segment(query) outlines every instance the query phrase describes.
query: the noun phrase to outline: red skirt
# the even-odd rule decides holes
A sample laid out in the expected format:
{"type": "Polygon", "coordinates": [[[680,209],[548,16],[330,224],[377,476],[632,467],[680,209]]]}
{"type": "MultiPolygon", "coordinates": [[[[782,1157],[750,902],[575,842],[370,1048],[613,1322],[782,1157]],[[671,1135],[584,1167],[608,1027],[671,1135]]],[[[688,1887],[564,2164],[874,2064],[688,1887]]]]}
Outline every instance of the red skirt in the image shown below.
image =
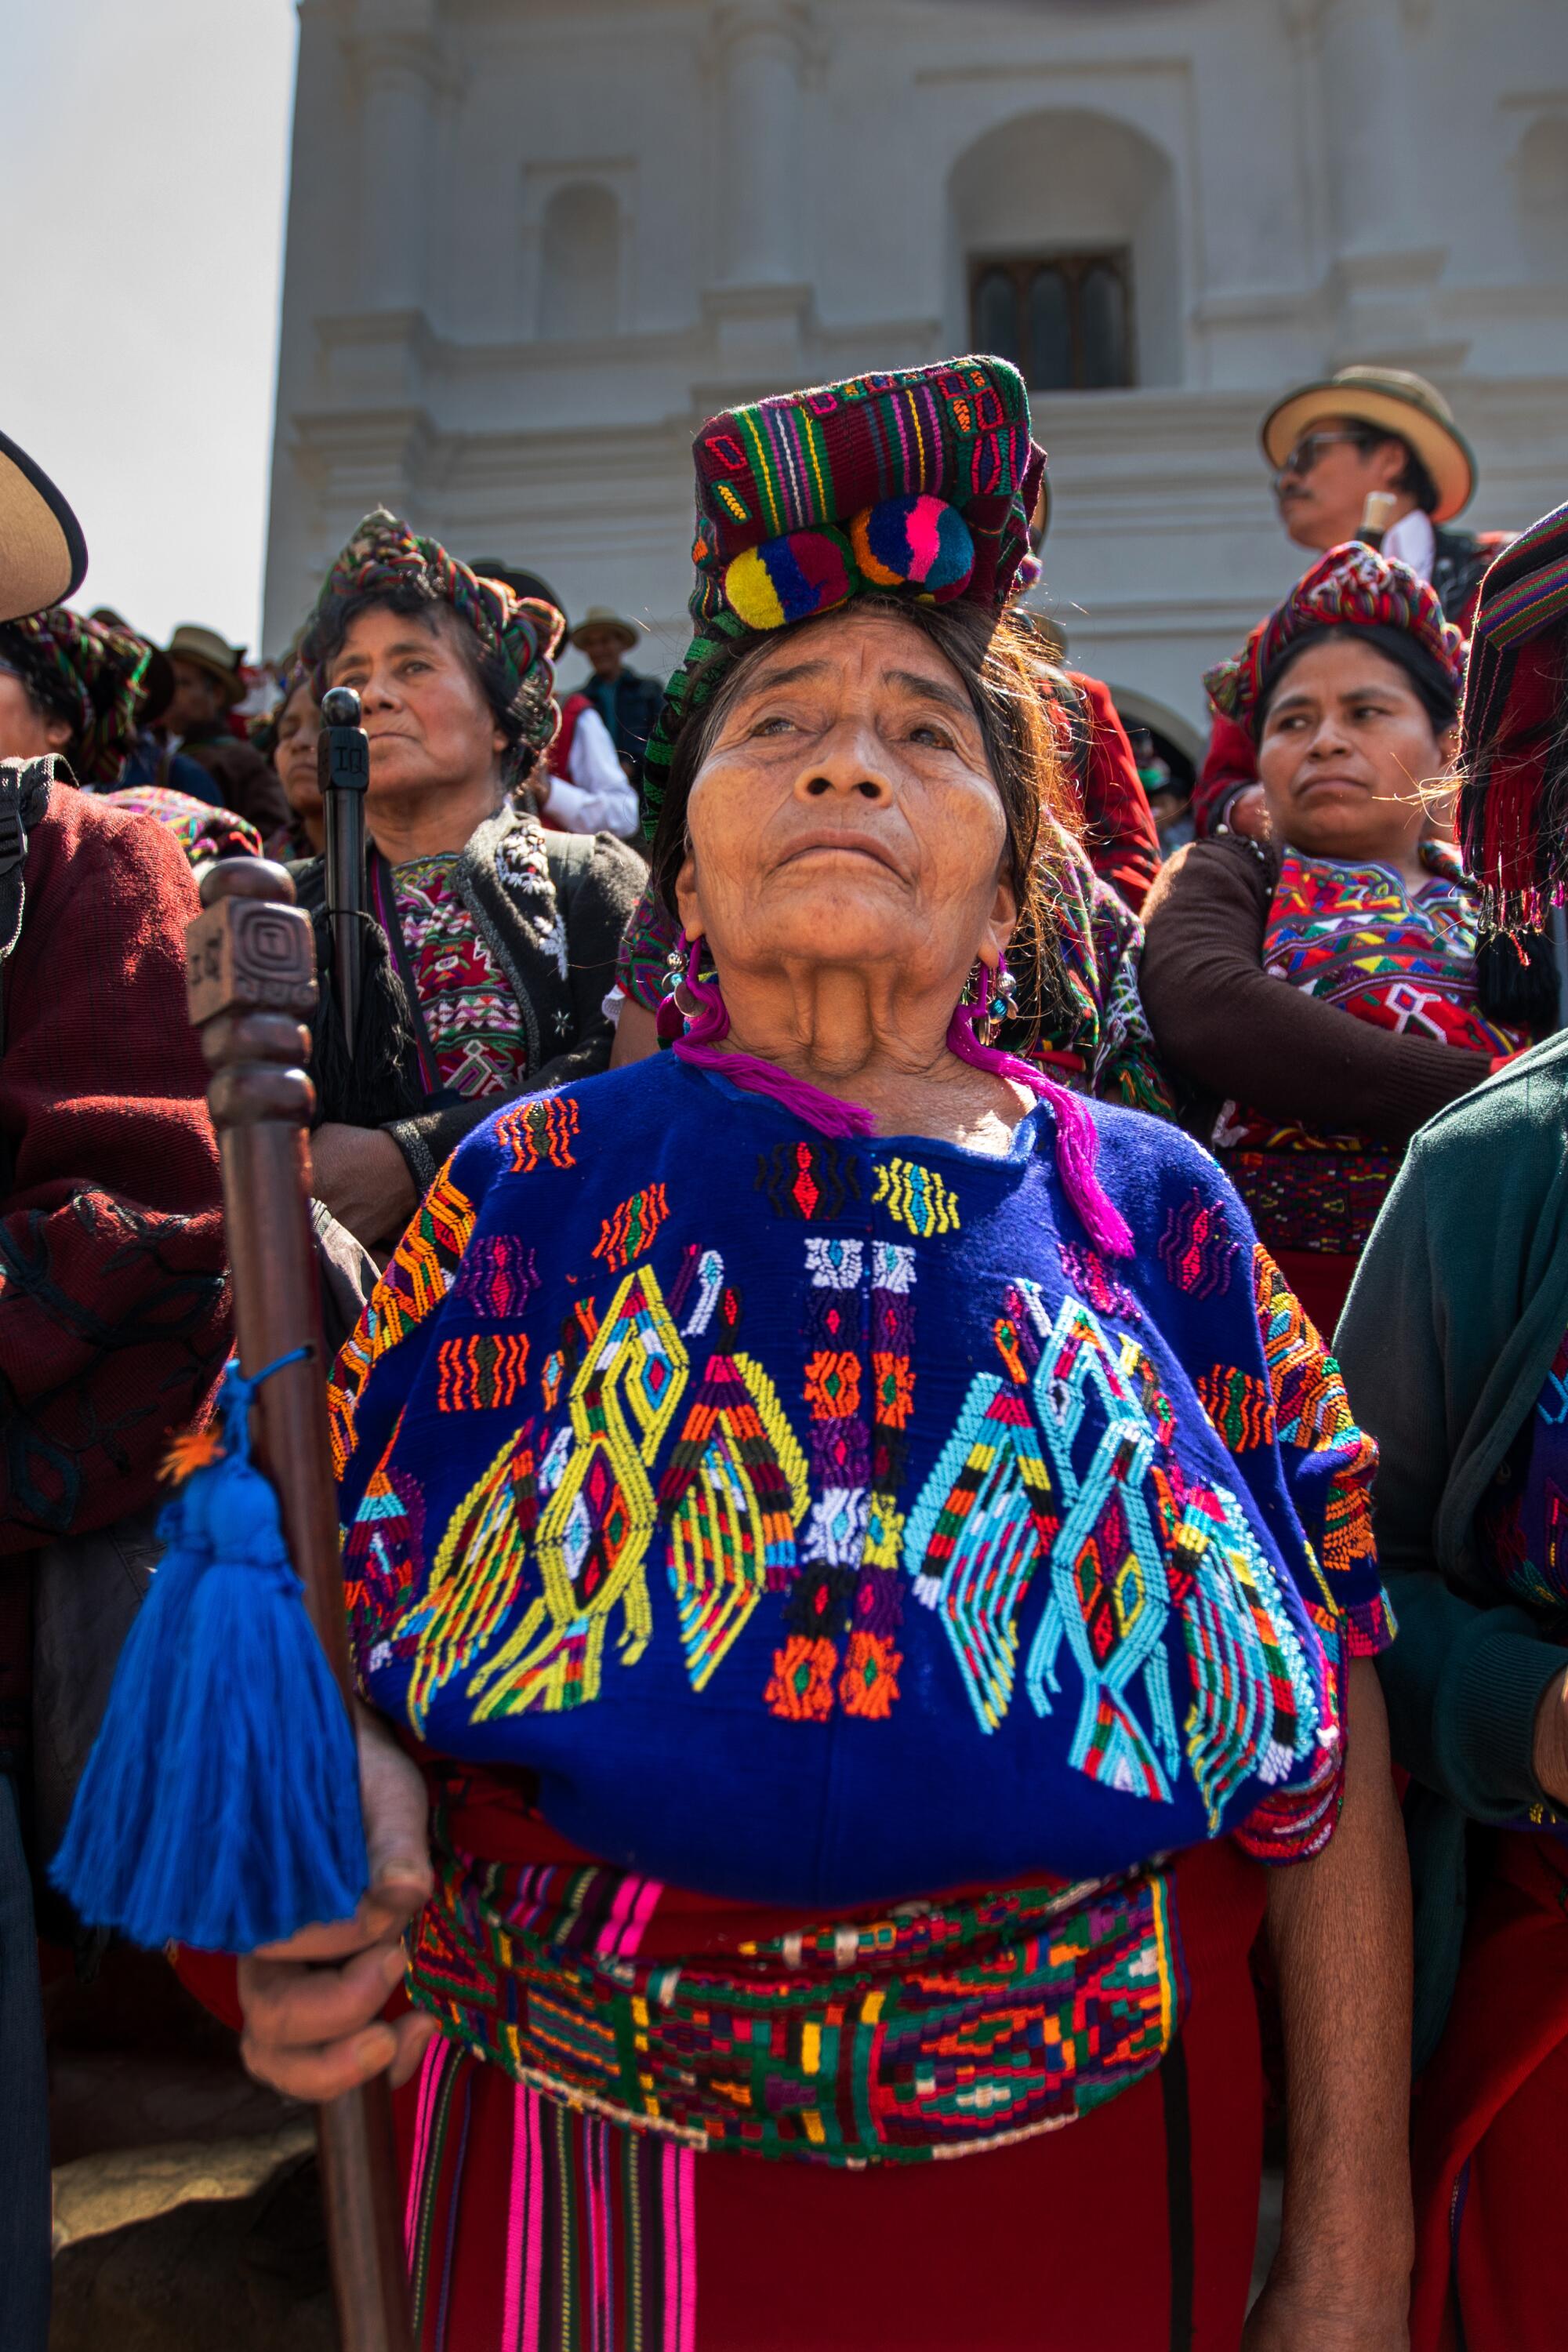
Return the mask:
{"type": "Polygon", "coordinates": [[[1330,1346],[1360,1258],[1356,1253],[1332,1253],[1276,1247],[1271,1253],[1289,1286],[1324,1340],[1330,1346]]]}
{"type": "Polygon", "coordinates": [[[1417,2248],[1411,2328],[1412,2352],[1559,2352],[1568,2337],[1568,2227],[1564,2226],[1563,2146],[1568,2109],[1568,1853],[1555,1839],[1520,1832],[1499,1838],[1493,1877],[1476,1907],[1445,2038],[1419,2085],[1413,2112],[1417,2248]]]}
{"type": "Polygon", "coordinates": [[[419,2347],[429,2352],[1078,2352],[1091,2343],[1137,2352],[1235,2352],[1243,2322],[1254,2248],[1260,2165],[1261,2086],[1247,1953],[1263,1909],[1263,1873],[1226,1843],[1185,1855],[1174,1867],[1175,1908],[1193,1996],[1184,2029],[1159,2069],[1107,2104],[1058,2130],[957,2160],[845,2170],[691,2148],[563,2107],[445,2041],[395,2102],[419,2347]]]}
{"type": "MultiPolygon", "coordinates": [[[[940,2161],[847,2169],[701,2150],[584,2114],[517,2084],[496,2065],[442,2039],[394,2103],[419,2352],[1236,2352],[1255,2253],[1264,2095],[1248,1954],[1262,1919],[1266,1873],[1225,1841],[1184,1853],[1171,1867],[1173,1913],[1191,1994],[1183,2030],[1158,2068],[1085,2116],[1012,2145],[940,2161]]],[[[567,1847],[498,1790],[464,1822],[483,1851],[567,1847]]],[[[232,1959],[180,1951],[181,1978],[216,2012],[238,2022],[232,1959]]],[[[689,1937],[693,1910],[723,1915],[725,1933],[739,1932],[731,1907],[677,1895],[670,1932],[689,1937]]]]}

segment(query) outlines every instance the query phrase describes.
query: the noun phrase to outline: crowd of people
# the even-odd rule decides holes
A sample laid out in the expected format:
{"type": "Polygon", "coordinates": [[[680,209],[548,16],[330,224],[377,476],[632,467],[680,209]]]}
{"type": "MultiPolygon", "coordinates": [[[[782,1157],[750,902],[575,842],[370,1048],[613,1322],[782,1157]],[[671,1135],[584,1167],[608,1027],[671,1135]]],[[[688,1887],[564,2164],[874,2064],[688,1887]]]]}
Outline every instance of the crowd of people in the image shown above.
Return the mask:
{"type": "Polygon", "coordinates": [[[208,1417],[233,1334],[217,1153],[184,997],[183,933],[215,859],[283,861],[318,941],[310,1162],[373,1886],[355,1920],[260,1953],[171,1955],[265,2082],[308,2100],[391,2073],[421,2352],[1186,2347],[1200,2352],[1547,2352],[1567,2284],[1552,2153],[1568,2080],[1568,1056],[1551,919],[1568,886],[1568,508],[1512,540],[1453,529],[1476,488],[1472,455],[1440,394],[1398,369],[1352,366],[1277,404],[1261,439],[1302,578],[1207,679],[1213,732],[1190,781],[1075,667],[1038,604],[1049,505],[1022,381],[1004,361],[971,358],[782,395],[709,419],[697,436],[692,642],[668,685],[631,667],[643,631],[607,605],[569,618],[537,573],[458,556],[382,509],[353,530],[266,689],[238,647],[194,623],[157,647],[116,613],[77,614],[86,549],[66,499],[0,438],[0,1370],[6,1414],[0,1510],[0,2344],[41,2352],[49,2301],[47,2086],[36,1942],[94,1943],[47,1876],[155,1542],[159,1473],[172,1438],[208,1417]],[[348,1024],[335,992],[317,745],[328,688],[353,688],[369,741],[364,985],[348,1024]],[[1266,2126],[1286,2165],[1280,2250],[1248,2308],[1266,2126]]]}

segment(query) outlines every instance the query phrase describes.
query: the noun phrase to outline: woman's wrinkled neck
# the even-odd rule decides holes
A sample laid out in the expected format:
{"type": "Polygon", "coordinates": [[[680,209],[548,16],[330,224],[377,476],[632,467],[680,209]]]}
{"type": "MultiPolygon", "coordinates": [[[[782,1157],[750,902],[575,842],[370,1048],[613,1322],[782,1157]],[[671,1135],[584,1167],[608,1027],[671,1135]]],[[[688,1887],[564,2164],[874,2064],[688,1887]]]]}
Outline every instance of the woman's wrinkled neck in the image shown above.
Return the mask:
{"type": "Polygon", "coordinates": [[[423,857],[461,852],[479,824],[499,812],[505,799],[504,787],[498,770],[492,776],[395,795],[367,810],[368,828],[381,855],[395,867],[423,857]]]}
{"type": "Polygon", "coordinates": [[[759,1056],[827,1093],[871,1110],[881,1133],[926,1133],[963,1140],[981,1139],[981,1129],[997,1124],[1009,1130],[1026,1107],[1010,1086],[963,1063],[946,1045],[949,1025],[966,975],[949,974],[929,982],[886,965],[846,966],[803,962],[773,971],[727,969],[721,982],[730,1024],[725,1048],[759,1056]]]}

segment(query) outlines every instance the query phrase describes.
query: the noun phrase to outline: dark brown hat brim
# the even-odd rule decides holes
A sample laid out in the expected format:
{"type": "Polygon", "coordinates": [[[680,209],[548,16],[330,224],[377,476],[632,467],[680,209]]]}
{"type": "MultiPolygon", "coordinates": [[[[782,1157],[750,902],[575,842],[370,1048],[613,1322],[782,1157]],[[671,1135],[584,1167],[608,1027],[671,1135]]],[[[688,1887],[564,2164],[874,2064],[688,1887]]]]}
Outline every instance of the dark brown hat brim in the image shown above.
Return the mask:
{"type": "Polygon", "coordinates": [[[88,553],[80,526],[60,491],[25,452],[0,432],[0,621],[18,619],[64,602],[79,588],[87,572],[88,553]]]}

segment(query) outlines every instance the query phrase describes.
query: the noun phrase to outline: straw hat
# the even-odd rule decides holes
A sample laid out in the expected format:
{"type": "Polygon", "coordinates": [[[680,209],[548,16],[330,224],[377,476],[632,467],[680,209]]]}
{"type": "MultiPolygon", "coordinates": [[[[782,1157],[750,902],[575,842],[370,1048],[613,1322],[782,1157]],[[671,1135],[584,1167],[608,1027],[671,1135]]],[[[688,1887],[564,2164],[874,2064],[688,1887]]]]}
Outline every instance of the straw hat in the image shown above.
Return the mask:
{"type": "Polygon", "coordinates": [[[642,632],[640,625],[624,618],[610,608],[595,605],[588,608],[582,619],[571,632],[570,642],[574,647],[579,647],[584,635],[594,630],[607,629],[617,634],[625,646],[629,650],[637,646],[642,632]]]}
{"type": "Polygon", "coordinates": [[[222,684],[231,706],[237,705],[244,698],[247,687],[239,673],[245,647],[230,646],[218,633],[196,625],[181,625],[174,632],[165,650],[169,660],[184,660],[205,670],[222,684]]]}
{"type": "Polygon", "coordinates": [[[1431,519],[1441,524],[1460,511],[1474,493],[1476,467],[1473,452],[1458,429],[1447,403],[1430,383],[1411,372],[1392,368],[1354,364],[1290,393],[1268,414],[1261,429],[1262,448],[1271,467],[1278,472],[1306,431],[1331,418],[1351,418],[1405,440],[1425,465],[1437,489],[1438,500],[1431,519]]]}
{"type": "Polygon", "coordinates": [[[0,620],[15,620],[64,602],[79,588],[87,569],[87,551],[79,525],[63,497],[41,469],[11,440],[0,433],[0,620]]]}

